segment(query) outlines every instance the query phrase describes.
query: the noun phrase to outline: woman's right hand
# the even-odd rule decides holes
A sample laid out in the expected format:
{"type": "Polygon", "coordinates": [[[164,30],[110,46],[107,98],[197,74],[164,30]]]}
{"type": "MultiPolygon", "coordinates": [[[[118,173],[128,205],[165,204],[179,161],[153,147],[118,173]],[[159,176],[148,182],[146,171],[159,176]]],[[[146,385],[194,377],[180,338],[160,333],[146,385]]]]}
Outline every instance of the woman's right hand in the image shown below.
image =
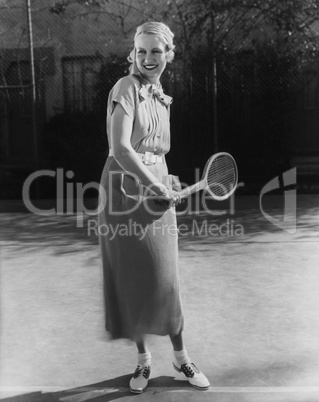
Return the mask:
{"type": "Polygon", "coordinates": [[[154,183],[152,186],[148,187],[158,196],[160,200],[168,204],[169,207],[175,206],[179,204],[181,201],[181,199],[176,191],[172,190],[169,190],[163,183],[159,182],[156,182],[158,183],[154,183]]]}
{"type": "Polygon", "coordinates": [[[149,189],[157,195],[160,196],[165,197],[169,197],[169,190],[164,184],[160,182],[157,182],[148,187],[148,189],[149,189]]]}

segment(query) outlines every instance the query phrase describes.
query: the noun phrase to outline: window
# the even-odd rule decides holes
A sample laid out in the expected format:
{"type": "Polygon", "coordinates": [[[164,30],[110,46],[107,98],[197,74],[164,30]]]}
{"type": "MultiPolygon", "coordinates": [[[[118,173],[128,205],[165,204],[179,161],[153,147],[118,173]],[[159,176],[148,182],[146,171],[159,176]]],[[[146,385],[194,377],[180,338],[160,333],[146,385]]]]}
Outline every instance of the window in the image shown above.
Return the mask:
{"type": "Polygon", "coordinates": [[[96,87],[98,75],[102,64],[102,59],[95,57],[78,57],[76,58],[65,58],[62,60],[63,68],[64,92],[64,101],[65,109],[72,112],[81,111],[89,112],[93,110],[94,106],[94,101],[96,93],[96,87]]]}
{"type": "Polygon", "coordinates": [[[15,88],[11,88],[6,90],[7,101],[13,106],[15,110],[18,114],[19,118],[26,119],[31,119],[32,109],[31,111],[32,97],[32,91],[31,87],[27,88],[23,88],[24,86],[31,85],[30,63],[26,61],[13,61],[10,65],[6,73],[5,84],[9,86],[18,86],[15,88]],[[22,88],[18,88],[19,85],[22,88]]]}
{"type": "Polygon", "coordinates": [[[304,109],[309,110],[319,109],[319,76],[317,72],[310,72],[305,75],[304,89],[304,109]]]}

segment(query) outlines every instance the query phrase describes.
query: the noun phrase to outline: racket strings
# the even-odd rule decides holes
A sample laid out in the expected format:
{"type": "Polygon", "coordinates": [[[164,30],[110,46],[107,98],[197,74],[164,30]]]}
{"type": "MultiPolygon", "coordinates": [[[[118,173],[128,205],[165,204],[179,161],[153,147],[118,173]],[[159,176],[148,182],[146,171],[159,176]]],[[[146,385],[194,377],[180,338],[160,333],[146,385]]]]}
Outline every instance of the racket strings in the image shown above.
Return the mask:
{"type": "Polygon", "coordinates": [[[214,195],[218,197],[222,197],[226,196],[230,192],[231,192],[236,184],[236,168],[232,159],[228,156],[221,156],[212,161],[212,162],[208,169],[207,176],[207,183],[210,190],[214,195]]]}

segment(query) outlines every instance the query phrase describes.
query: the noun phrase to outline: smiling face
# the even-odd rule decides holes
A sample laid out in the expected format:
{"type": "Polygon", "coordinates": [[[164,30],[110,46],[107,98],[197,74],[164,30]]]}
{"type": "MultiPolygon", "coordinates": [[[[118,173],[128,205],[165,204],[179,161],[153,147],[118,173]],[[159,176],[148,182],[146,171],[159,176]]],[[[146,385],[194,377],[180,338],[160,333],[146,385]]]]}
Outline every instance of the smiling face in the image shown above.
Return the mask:
{"type": "Polygon", "coordinates": [[[135,42],[136,56],[136,63],[138,69],[147,80],[154,84],[158,83],[161,75],[166,67],[167,59],[166,47],[162,40],[158,36],[151,34],[142,34],[137,37],[135,42]]]}

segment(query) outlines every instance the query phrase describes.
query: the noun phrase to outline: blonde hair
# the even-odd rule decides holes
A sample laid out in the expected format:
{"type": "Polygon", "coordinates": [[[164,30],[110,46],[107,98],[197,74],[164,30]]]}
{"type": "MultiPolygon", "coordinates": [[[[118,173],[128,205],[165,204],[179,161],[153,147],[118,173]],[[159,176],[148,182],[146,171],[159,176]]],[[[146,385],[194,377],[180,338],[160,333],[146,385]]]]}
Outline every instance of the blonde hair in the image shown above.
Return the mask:
{"type": "MultiPolygon", "coordinates": [[[[161,22],[147,22],[137,27],[137,29],[134,38],[134,46],[137,38],[141,34],[151,34],[159,36],[165,45],[167,54],[167,62],[171,62],[174,58],[175,53],[174,52],[175,45],[173,43],[174,34],[173,33],[168,26],[161,22]]],[[[137,69],[135,65],[135,45],[133,49],[130,53],[128,57],[128,61],[133,64],[130,68],[130,73],[135,73],[137,69]]]]}

